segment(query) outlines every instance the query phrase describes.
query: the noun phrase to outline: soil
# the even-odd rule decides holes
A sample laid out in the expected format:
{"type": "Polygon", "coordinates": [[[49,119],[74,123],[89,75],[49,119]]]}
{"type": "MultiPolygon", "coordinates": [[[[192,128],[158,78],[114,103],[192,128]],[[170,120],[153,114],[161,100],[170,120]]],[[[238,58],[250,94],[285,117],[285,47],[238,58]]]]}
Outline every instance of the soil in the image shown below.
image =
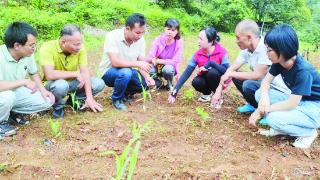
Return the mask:
{"type": "MultiPolygon", "coordinates": [[[[152,92],[152,101],[146,103],[146,113],[142,107],[141,95],[137,95],[134,102],[129,107],[129,112],[119,112],[112,107],[110,97],[113,89],[107,87],[105,91],[97,97],[97,101],[104,105],[104,111],[100,113],[87,112],[75,113],[70,108],[66,108],[66,117],[61,121],[62,127],[62,137],[52,138],[48,123],[50,113],[32,117],[31,124],[25,127],[19,127],[18,134],[0,141],[0,164],[5,165],[5,170],[0,173],[0,179],[109,179],[115,175],[115,159],[111,156],[100,156],[99,153],[108,150],[113,150],[120,154],[132,136],[130,129],[132,122],[136,121],[141,125],[151,119],[150,130],[141,136],[141,145],[134,179],[268,179],[299,179],[320,178],[320,139],[316,140],[311,148],[306,151],[294,148],[290,144],[294,141],[288,137],[279,137],[269,138],[263,137],[248,126],[248,115],[236,113],[235,108],[244,103],[238,92],[232,87],[226,98],[221,110],[214,110],[207,104],[197,102],[198,94],[189,102],[182,99],[183,90],[190,88],[190,81],[188,81],[178,97],[177,101],[173,106],[167,103],[168,91],[152,92]],[[210,119],[202,120],[195,110],[198,106],[204,107],[205,111],[209,112],[210,119]],[[48,143],[44,144],[46,138],[53,144],[48,143]]],[[[91,52],[92,60],[89,67],[96,67],[101,56],[91,52]]]]}

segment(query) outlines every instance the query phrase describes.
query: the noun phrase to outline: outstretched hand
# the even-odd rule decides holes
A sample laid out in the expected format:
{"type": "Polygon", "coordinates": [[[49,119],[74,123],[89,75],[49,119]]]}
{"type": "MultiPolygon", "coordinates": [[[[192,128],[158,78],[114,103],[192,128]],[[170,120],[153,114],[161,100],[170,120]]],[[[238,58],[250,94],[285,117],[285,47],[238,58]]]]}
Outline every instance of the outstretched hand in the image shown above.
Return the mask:
{"type": "Polygon", "coordinates": [[[93,98],[89,98],[89,99],[87,98],[84,105],[79,109],[85,109],[87,107],[91,109],[92,111],[96,113],[96,112],[100,112],[103,111],[103,106],[95,101],[93,98]]]}
{"type": "Polygon", "coordinates": [[[253,127],[256,127],[256,122],[263,117],[261,115],[259,111],[260,110],[255,110],[250,116],[249,121],[249,125],[253,127]]]}

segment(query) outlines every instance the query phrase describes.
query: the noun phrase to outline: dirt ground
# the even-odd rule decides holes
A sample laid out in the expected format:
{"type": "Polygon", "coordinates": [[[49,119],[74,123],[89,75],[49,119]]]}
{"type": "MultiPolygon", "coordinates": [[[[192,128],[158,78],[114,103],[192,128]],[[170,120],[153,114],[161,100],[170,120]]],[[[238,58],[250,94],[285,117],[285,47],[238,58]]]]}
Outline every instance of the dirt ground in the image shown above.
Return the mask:
{"type": "MultiPolygon", "coordinates": [[[[152,101],[146,104],[147,110],[143,113],[141,95],[136,96],[136,101],[129,106],[129,112],[121,112],[114,109],[111,104],[110,97],[112,92],[111,88],[107,88],[97,99],[104,107],[104,111],[100,113],[85,112],[76,114],[67,108],[66,116],[62,123],[62,134],[60,138],[52,139],[48,123],[49,113],[32,118],[30,126],[19,127],[18,134],[0,142],[0,164],[5,165],[5,170],[0,173],[0,179],[109,179],[115,175],[115,166],[114,157],[108,156],[98,156],[99,151],[114,150],[120,154],[132,136],[130,129],[132,122],[137,121],[140,125],[151,119],[150,131],[142,136],[137,168],[133,179],[270,179],[308,179],[312,177],[316,179],[320,178],[320,142],[319,137],[309,151],[298,150],[290,145],[294,140],[287,137],[266,138],[258,134],[254,130],[249,128],[247,121],[249,115],[237,114],[235,108],[244,102],[239,94],[235,91],[233,87],[226,97],[222,109],[216,110],[210,108],[208,104],[197,102],[198,94],[194,97],[193,101],[188,103],[182,100],[181,95],[175,104],[170,106],[167,102],[168,92],[164,91],[152,93],[152,101]],[[199,106],[204,107],[211,117],[205,123],[194,110],[199,106]],[[53,145],[44,145],[45,138],[54,141],[53,145]]],[[[91,51],[91,58],[97,60],[90,63],[90,67],[96,67],[101,57],[91,51]]],[[[190,80],[185,86],[181,93],[190,87],[190,80]]]]}

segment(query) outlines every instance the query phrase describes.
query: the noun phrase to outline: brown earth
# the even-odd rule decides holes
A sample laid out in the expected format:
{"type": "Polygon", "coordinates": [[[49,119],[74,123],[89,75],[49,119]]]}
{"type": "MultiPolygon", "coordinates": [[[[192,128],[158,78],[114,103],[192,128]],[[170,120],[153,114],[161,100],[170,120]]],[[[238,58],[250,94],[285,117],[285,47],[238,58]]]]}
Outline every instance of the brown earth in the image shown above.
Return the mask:
{"type": "MultiPolygon", "coordinates": [[[[305,151],[294,148],[290,144],[293,140],[286,137],[265,138],[261,136],[248,126],[247,120],[249,116],[236,113],[235,108],[243,103],[242,99],[233,87],[226,97],[222,109],[214,110],[207,104],[196,102],[197,94],[191,102],[182,101],[182,92],[174,106],[167,103],[168,91],[152,92],[152,101],[146,104],[147,110],[143,113],[141,95],[136,96],[134,104],[129,105],[129,112],[119,112],[112,107],[110,99],[112,91],[110,87],[96,98],[104,107],[104,111],[100,113],[85,112],[77,114],[67,107],[66,117],[62,122],[62,134],[60,138],[52,139],[47,121],[50,117],[49,113],[37,117],[33,117],[30,125],[26,127],[20,127],[17,135],[0,141],[0,164],[7,166],[0,174],[0,179],[109,179],[115,175],[115,165],[114,158],[110,156],[98,156],[99,151],[114,150],[120,154],[132,136],[130,130],[132,122],[137,121],[140,125],[151,119],[150,131],[144,134],[141,139],[141,147],[134,179],[270,179],[299,179],[320,178],[320,142],[318,138],[310,150],[305,151]],[[198,106],[203,106],[210,116],[209,120],[203,121],[195,111],[198,106]],[[43,144],[44,139],[51,139],[54,143],[51,147],[43,144]]],[[[90,67],[94,69],[100,59],[101,49],[90,52],[91,62],[90,67]]],[[[190,88],[190,82],[187,82],[183,90],[190,88]]]]}

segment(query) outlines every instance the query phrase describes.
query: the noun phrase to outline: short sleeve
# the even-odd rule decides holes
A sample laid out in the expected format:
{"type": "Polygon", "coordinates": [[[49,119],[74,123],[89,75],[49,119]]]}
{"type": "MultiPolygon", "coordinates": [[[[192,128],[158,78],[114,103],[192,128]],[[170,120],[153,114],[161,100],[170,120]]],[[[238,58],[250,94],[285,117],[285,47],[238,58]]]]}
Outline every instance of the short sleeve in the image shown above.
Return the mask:
{"type": "Polygon", "coordinates": [[[114,32],[109,32],[106,36],[104,47],[104,52],[107,53],[119,53],[119,48],[116,41],[120,39],[115,39],[120,37],[113,37],[115,36],[114,32]]]}
{"type": "Polygon", "coordinates": [[[246,57],[247,55],[247,51],[245,50],[244,50],[240,51],[240,52],[237,58],[236,57],[236,62],[240,64],[244,64],[248,62],[248,58],[246,57]]]}
{"type": "Polygon", "coordinates": [[[139,52],[140,52],[139,55],[139,57],[145,57],[145,53],[146,45],[145,44],[145,40],[142,36],[141,40],[141,44],[139,52]]]}
{"type": "Polygon", "coordinates": [[[30,57],[31,58],[27,60],[29,60],[28,69],[28,73],[29,75],[33,75],[38,73],[38,70],[37,65],[35,60],[34,55],[30,57]]]}
{"type": "Polygon", "coordinates": [[[311,73],[307,71],[301,71],[296,75],[294,83],[291,87],[292,94],[304,96],[310,96],[311,94],[311,90],[313,78],[311,73]]]}
{"type": "Polygon", "coordinates": [[[52,51],[47,44],[42,44],[44,45],[40,48],[39,57],[39,63],[41,66],[48,65],[54,66],[54,56],[52,52],[52,51]]]}
{"type": "Polygon", "coordinates": [[[274,76],[276,76],[281,73],[281,72],[283,69],[283,67],[279,64],[272,64],[270,70],[269,68],[269,73],[274,76]]]}
{"type": "Polygon", "coordinates": [[[85,47],[84,45],[79,53],[79,65],[82,66],[87,66],[88,62],[87,61],[87,52],[85,47]]]}
{"type": "Polygon", "coordinates": [[[266,51],[262,51],[264,52],[260,52],[259,56],[258,54],[258,59],[257,64],[268,65],[268,66],[272,65],[272,63],[269,59],[266,53],[266,51]]]}

